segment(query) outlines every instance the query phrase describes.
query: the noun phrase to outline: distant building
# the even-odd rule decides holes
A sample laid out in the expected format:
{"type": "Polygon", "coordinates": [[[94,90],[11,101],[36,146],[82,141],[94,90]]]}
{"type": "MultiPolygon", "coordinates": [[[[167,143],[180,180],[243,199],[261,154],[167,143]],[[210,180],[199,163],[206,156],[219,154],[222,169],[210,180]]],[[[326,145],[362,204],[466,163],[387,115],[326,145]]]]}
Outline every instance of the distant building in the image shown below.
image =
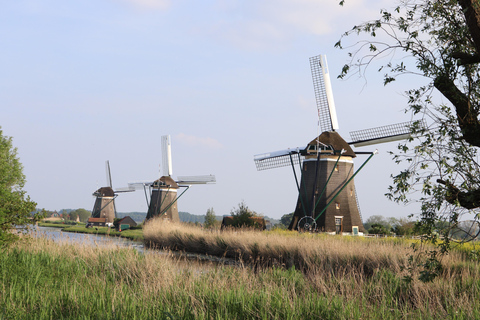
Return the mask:
{"type": "Polygon", "coordinates": [[[104,218],[89,218],[87,222],[88,225],[91,226],[99,226],[103,227],[106,226],[106,219],[104,218]]]}
{"type": "Polygon", "coordinates": [[[132,227],[138,226],[137,225],[137,223],[129,216],[127,216],[116,222],[116,227],[118,231],[129,229],[132,227]]]}

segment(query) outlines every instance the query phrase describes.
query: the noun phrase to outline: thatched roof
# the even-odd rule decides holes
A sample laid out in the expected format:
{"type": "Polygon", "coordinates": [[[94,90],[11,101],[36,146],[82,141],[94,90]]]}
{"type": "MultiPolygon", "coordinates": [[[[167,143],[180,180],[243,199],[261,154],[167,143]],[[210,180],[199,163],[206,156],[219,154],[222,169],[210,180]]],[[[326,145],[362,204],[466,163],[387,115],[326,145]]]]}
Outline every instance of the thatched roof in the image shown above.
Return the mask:
{"type": "Polygon", "coordinates": [[[114,192],[112,188],[110,187],[103,187],[99,189],[92,195],[106,197],[112,197],[114,196],[114,192]]]}
{"type": "Polygon", "coordinates": [[[168,186],[172,188],[179,188],[178,184],[170,177],[168,176],[162,176],[162,177],[154,182],[154,185],[157,186],[168,186]]]}
{"type": "MultiPolygon", "coordinates": [[[[332,146],[335,150],[335,151],[339,151],[343,149],[346,151],[343,155],[344,156],[356,157],[355,153],[350,146],[338,133],[339,132],[331,131],[326,131],[321,134],[318,138],[320,142],[326,145],[332,146]]],[[[308,145],[316,145],[317,143],[317,138],[316,138],[311,141],[308,145]]]]}

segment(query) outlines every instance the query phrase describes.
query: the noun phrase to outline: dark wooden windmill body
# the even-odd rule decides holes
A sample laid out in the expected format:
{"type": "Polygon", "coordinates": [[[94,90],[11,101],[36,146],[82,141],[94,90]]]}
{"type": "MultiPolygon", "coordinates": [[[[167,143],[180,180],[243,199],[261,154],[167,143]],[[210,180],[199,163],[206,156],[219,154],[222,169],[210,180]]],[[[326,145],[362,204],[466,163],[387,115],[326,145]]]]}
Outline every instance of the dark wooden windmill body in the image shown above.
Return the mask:
{"type": "Polygon", "coordinates": [[[354,181],[349,181],[355,173],[353,159],[356,155],[351,148],[337,132],[323,132],[319,137],[309,143],[307,149],[315,150],[318,142],[324,145],[331,146],[319,154],[312,152],[305,155],[301,171],[300,191],[292,220],[289,227],[290,230],[296,230],[301,219],[307,216],[313,217],[316,221],[317,229],[322,232],[337,233],[353,233],[355,228],[357,232],[365,232],[357,203],[354,181]],[[338,150],[337,154],[330,149],[338,150]],[[341,149],[346,151],[340,154],[341,149]]]}
{"type": "Polygon", "coordinates": [[[118,193],[135,191],[131,188],[119,188],[115,190],[113,188],[109,162],[107,159],[106,163],[107,187],[102,187],[97,190],[92,194],[95,196],[95,201],[94,206],[92,210],[92,215],[88,222],[94,222],[103,225],[112,226],[117,214],[116,213],[115,200],[118,194],[118,193]]]}
{"type": "Polygon", "coordinates": [[[115,195],[114,190],[110,187],[103,187],[97,190],[92,195],[96,197],[92,213],[92,218],[100,218],[105,219],[106,224],[113,223],[116,216],[116,212],[114,203],[115,195]]]}
{"type": "Polygon", "coordinates": [[[293,217],[288,229],[317,231],[340,234],[361,234],[365,232],[355,190],[354,177],[372,157],[377,152],[354,152],[350,145],[358,147],[405,139],[410,136],[411,128],[414,122],[395,124],[350,133],[355,141],[347,143],[338,133],[338,124],[328,70],[325,56],[320,55],[310,58],[310,62],[318,112],[318,132],[322,133],[304,147],[302,147],[256,155],[254,159],[258,171],[262,170],[287,166],[291,166],[294,174],[298,192],[298,197],[293,217]],[[358,169],[354,168],[354,158],[360,154],[369,156],[358,169]],[[297,164],[299,169],[294,169],[297,164]]]}
{"type": "Polygon", "coordinates": [[[175,222],[180,222],[177,203],[178,199],[194,184],[209,184],[217,182],[214,175],[177,177],[177,181],[172,178],[171,140],[169,135],[161,136],[162,152],[162,158],[163,176],[153,182],[143,182],[129,183],[130,188],[136,188],[143,187],[147,200],[148,211],[146,216],[146,220],[154,218],[159,218],[175,222]],[[180,192],[181,187],[183,190],[180,192]]]}
{"type": "Polygon", "coordinates": [[[147,220],[156,217],[160,217],[175,222],[180,222],[177,204],[176,202],[179,186],[171,177],[167,176],[163,176],[154,182],[151,189],[151,193],[149,206],[146,218],[147,220]]]}

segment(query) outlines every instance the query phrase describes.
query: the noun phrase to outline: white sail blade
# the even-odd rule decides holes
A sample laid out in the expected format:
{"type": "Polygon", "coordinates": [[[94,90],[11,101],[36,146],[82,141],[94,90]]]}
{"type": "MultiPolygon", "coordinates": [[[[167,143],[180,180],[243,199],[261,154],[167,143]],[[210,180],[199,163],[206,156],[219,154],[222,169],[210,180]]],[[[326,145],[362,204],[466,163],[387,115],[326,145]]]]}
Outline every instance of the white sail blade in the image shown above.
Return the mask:
{"type": "Polygon", "coordinates": [[[216,183],[216,179],[214,175],[203,175],[199,176],[182,176],[177,178],[177,184],[181,185],[202,184],[211,184],[216,183]]]}
{"type": "Polygon", "coordinates": [[[172,169],[171,148],[171,142],[169,134],[161,137],[162,149],[162,160],[163,176],[172,176],[172,169]]]}
{"type": "Polygon", "coordinates": [[[297,156],[300,152],[300,148],[294,148],[272,152],[260,154],[254,156],[254,160],[256,167],[258,171],[275,168],[287,166],[291,165],[293,160],[293,164],[299,164],[299,162],[303,161],[304,156],[297,156]]]}
{"type": "Polygon", "coordinates": [[[106,162],[106,173],[107,185],[111,188],[113,188],[112,183],[110,167],[108,159],[106,162]]]}
{"type": "Polygon", "coordinates": [[[339,129],[333,95],[327,63],[326,56],[321,55],[310,58],[310,63],[317,106],[319,121],[319,125],[322,132],[327,131],[334,131],[339,129]]]}
{"type": "Polygon", "coordinates": [[[421,121],[412,121],[394,124],[361,130],[350,132],[350,135],[353,142],[349,142],[349,144],[353,144],[355,147],[359,147],[377,144],[390,142],[408,139],[412,136],[412,128],[416,127],[417,130],[421,130],[427,127],[425,123],[422,119],[421,121]]]}

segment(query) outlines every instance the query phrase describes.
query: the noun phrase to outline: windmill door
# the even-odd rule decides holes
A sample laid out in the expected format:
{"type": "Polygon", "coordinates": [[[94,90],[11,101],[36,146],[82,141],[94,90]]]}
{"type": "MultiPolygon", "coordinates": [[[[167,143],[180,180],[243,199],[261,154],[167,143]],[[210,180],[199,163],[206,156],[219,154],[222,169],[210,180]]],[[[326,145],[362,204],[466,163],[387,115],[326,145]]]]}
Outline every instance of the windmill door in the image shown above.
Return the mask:
{"type": "Polygon", "coordinates": [[[340,234],[343,230],[343,224],[342,226],[343,218],[343,217],[336,216],[335,219],[335,224],[336,234],[340,234]]]}

